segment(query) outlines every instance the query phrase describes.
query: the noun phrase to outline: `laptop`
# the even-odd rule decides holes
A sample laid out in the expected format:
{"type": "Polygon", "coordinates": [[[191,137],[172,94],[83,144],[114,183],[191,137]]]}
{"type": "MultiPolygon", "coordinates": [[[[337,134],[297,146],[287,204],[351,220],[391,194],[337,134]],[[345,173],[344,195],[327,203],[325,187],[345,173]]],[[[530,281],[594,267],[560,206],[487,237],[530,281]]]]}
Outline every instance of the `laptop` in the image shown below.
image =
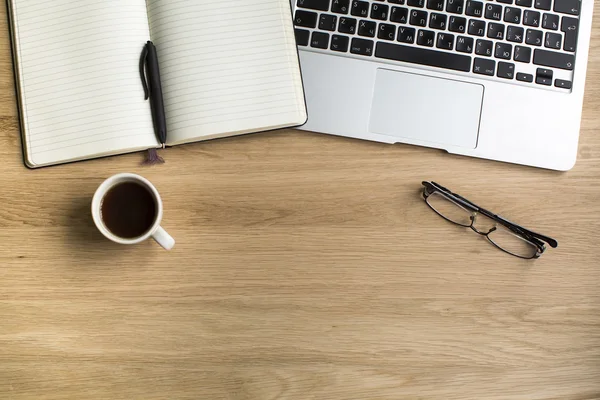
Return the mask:
{"type": "Polygon", "coordinates": [[[388,143],[402,143],[442,149],[451,153],[557,170],[570,170],[576,161],[593,11],[593,0],[509,0],[483,1],[458,0],[292,0],[296,40],[298,45],[309,115],[305,130],[388,143]]]}

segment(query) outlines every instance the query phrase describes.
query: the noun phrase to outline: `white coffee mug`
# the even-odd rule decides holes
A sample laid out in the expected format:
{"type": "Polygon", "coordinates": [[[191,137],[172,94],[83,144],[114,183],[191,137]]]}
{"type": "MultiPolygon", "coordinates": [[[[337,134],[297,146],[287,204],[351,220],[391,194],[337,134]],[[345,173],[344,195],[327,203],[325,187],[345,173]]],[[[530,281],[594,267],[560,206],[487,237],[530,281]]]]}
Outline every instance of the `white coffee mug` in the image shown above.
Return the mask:
{"type": "Polygon", "coordinates": [[[101,233],[107,238],[119,244],[128,245],[136,244],[144,241],[152,237],[160,245],[167,250],[171,250],[175,246],[175,241],[160,225],[163,215],[163,204],[160,196],[156,188],[146,179],[138,175],[129,173],[122,173],[109,178],[100,185],[93,198],[91,209],[94,222],[101,233]],[[122,238],[113,234],[106,226],[102,217],[102,202],[109,191],[114,187],[125,182],[134,182],[143,186],[152,194],[157,208],[156,216],[153,224],[146,233],[136,238],[130,239],[122,238]]]}

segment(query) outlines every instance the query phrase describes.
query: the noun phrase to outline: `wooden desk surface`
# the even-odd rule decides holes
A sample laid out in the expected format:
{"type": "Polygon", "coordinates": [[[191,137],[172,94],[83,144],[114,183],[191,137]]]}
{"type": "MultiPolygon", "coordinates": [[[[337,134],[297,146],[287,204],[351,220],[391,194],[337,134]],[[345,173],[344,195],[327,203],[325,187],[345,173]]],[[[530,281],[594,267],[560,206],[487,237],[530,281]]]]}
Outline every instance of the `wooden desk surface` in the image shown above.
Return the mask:
{"type": "Polygon", "coordinates": [[[265,134],[178,147],[165,153],[168,163],[158,168],[141,168],[140,154],[30,171],[22,163],[4,10],[0,16],[0,255],[0,399],[165,399],[306,400],[361,399],[600,400],[600,118],[600,14],[596,17],[578,164],[568,174],[447,155],[438,151],[401,145],[393,146],[292,131],[265,134]],[[166,201],[164,227],[179,241],[170,254],[150,242],[126,249],[104,240],[95,230],[88,210],[91,196],[103,178],[122,171],[139,172],[154,182],[166,201]],[[432,213],[418,196],[422,179],[434,179],[489,208],[559,240],[561,246],[534,262],[519,261],[496,250],[476,234],[451,226],[432,213]]]}

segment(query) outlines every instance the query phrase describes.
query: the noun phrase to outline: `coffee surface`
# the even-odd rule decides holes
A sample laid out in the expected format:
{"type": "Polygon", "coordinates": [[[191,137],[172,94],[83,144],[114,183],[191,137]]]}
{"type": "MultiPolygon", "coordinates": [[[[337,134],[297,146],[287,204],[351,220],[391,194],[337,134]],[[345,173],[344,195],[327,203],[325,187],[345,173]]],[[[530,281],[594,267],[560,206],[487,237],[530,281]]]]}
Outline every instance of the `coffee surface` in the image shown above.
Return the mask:
{"type": "Polygon", "coordinates": [[[121,238],[128,239],[136,238],[146,234],[153,225],[156,219],[157,207],[153,196],[149,189],[142,185],[135,182],[125,182],[115,186],[109,190],[103,200],[101,208],[102,219],[105,225],[111,233],[121,238]]]}

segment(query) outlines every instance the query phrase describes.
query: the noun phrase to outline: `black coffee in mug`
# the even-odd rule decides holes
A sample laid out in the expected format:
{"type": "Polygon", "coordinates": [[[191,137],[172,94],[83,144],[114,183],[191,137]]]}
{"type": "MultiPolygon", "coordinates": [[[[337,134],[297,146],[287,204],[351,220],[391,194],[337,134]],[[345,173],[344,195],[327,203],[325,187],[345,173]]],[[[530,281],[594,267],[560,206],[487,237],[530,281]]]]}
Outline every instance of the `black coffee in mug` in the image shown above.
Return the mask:
{"type": "Polygon", "coordinates": [[[136,182],[123,182],[109,189],[102,201],[101,208],[101,218],[107,229],[113,234],[124,239],[133,239],[141,236],[147,233],[153,226],[157,217],[157,206],[153,194],[148,188],[141,184],[136,182]]]}

